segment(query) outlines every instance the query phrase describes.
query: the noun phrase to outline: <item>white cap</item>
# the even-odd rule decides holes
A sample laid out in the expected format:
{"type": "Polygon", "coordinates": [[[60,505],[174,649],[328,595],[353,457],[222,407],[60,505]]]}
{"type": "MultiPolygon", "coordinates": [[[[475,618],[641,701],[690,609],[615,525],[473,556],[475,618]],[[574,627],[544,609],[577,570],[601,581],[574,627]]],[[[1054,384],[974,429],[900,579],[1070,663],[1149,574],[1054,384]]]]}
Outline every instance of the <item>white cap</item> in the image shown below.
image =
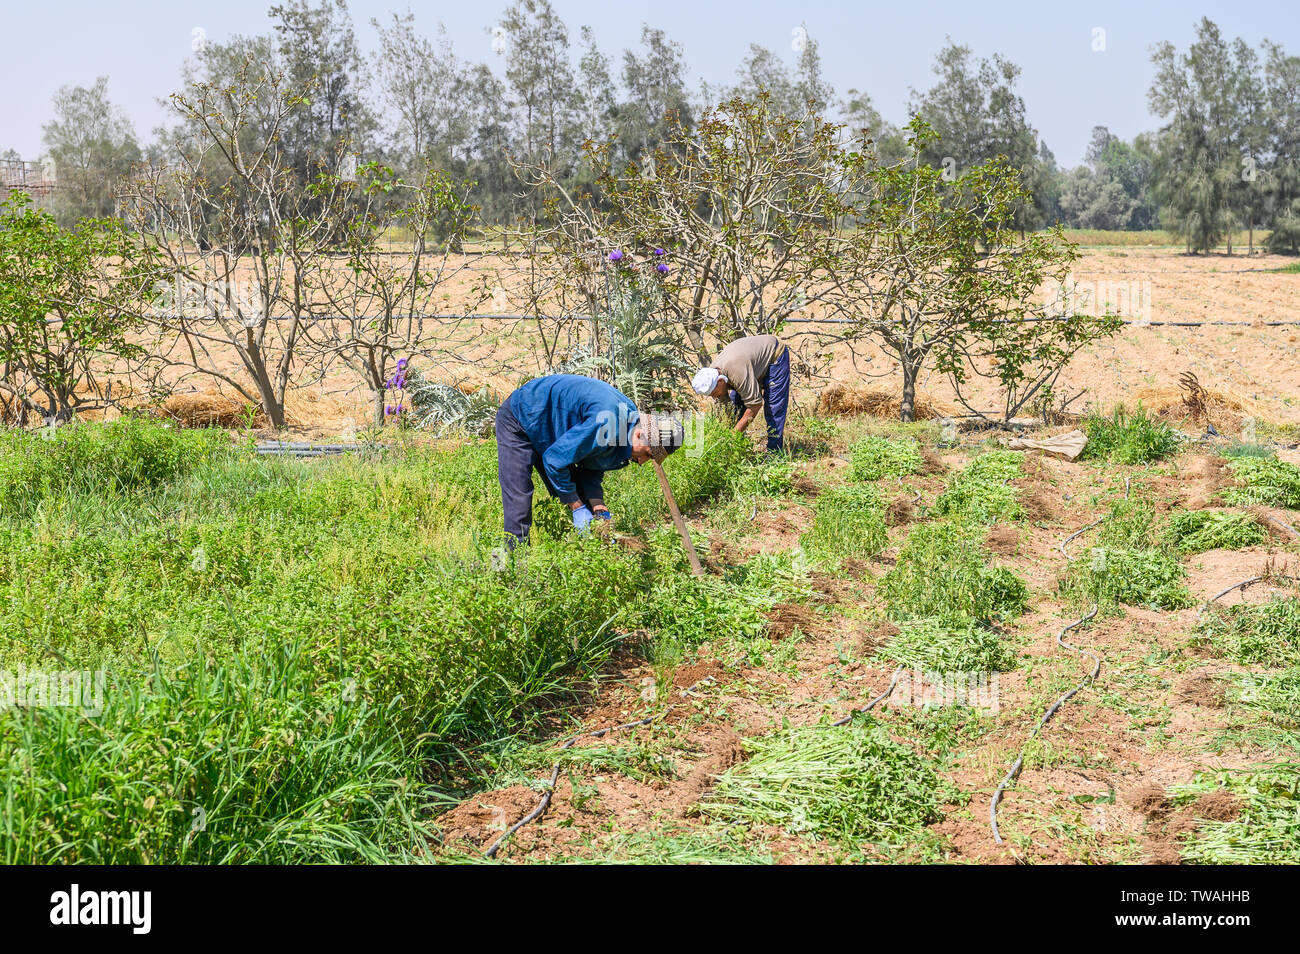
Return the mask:
{"type": "Polygon", "coordinates": [[[702,368],[693,376],[692,383],[693,390],[699,395],[708,395],[714,390],[721,376],[717,369],[709,367],[710,368],[702,368]]]}

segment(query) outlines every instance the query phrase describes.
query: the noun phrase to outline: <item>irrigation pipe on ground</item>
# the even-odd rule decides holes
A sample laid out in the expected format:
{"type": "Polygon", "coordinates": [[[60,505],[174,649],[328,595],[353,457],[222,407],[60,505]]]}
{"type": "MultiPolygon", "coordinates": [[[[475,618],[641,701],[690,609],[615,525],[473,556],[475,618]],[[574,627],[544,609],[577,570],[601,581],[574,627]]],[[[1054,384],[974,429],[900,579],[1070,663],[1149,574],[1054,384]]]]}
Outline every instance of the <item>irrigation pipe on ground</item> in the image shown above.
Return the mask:
{"type": "Polygon", "coordinates": [[[1231,585],[1208,599],[1202,606],[1198,612],[1198,617],[1204,614],[1215,601],[1238,589],[1244,590],[1257,583],[1275,580],[1286,580],[1300,584],[1300,577],[1280,575],[1258,575],[1231,585]]]}
{"type": "MultiPolygon", "coordinates": [[[[989,817],[994,840],[998,844],[1003,842],[997,821],[997,808],[1007,788],[1015,781],[1023,767],[1027,747],[1068,700],[1088,685],[1092,684],[1100,674],[1101,660],[1097,654],[1064,641],[1065,635],[1096,616],[1099,606],[1095,601],[1088,613],[1062,629],[1055,640],[1060,646],[1093,660],[1093,668],[1080,683],[1058,698],[1046,711],[1023,744],[1014,763],[995,791],[991,801],[989,817]]],[[[1068,543],[1083,533],[1108,519],[1107,514],[1069,535],[1058,544],[1058,548],[1067,561],[1073,562],[1076,558],[1070,556],[1065,548],[1068,543]]],[[[1125,497],[1129,496],[1130,486],[1128,476],[1125,480],[1125,497]]]]}
{"type": "Polygon", "coordinates": [[[1094,664],[1089,674],[1076,686],[1064,694],[1049,707],[1022,746],[1017,758],[995,792],[990,805],[990,822],[995,842],[1002,843],[997,818],[997,808],[1007,787],[1016,779],[1022,769],[1028,744],[1037,737],[1043,728],[1066,702],[1086,686],[1092,684],[1100,674],[1101,662],[1100,657],[1088,650],[1073,645],[1063,640],[1066,633],[1092,619],[1098,613],[1098,604],[1094,603],[1090,611],[1078,620],[1064,627],[1057,637],[1057,643],[1062,647],[1091,658],[1094,664]]]}
{"type": "MultiPolygon", "coordinates": [[[[563,761],[559,758],[554,766],[542,796],[535,808],[500,835],[484,853],[484,857],[494,858],[499,850],[512,835],[542,815],[551,803],[563,761]]],[[[630,728],[641,727],[663,719],[676,707],[677,703],[672,703],[663,712],[633,721],[588,732],[580,732],[570,736],[560,744],[559,749],[563,752],[573,747],[579,739],[588,737],[601,738],[610,733],[630,728]]],[[[713,681],[712,676],[700,680],[680,692],[685,696],[692,695],[695,688],[713,681]]]]}
{"type": "Polygon", "coordinates": [[[1109,515],[1103,515],[1103,516],[1076,531],[1065,538],[1057,545],[1064,558],[1072,562],[1075,558],[1070,556],[1065,548],[1070,542],[1085,532],[1097,526],[1106,520],[1109,515]]]}
{"type": "Polygon", "coordinates": [[[846,716],[830,725],[830,727],[840,727],[848,724],[855,715],[871,710],[875,706],[889,697],[896,687],[904,671],[902,666],[893,673],[889,684],[883,693],[871,700],[863,707],[853,710],[846,716]]]}

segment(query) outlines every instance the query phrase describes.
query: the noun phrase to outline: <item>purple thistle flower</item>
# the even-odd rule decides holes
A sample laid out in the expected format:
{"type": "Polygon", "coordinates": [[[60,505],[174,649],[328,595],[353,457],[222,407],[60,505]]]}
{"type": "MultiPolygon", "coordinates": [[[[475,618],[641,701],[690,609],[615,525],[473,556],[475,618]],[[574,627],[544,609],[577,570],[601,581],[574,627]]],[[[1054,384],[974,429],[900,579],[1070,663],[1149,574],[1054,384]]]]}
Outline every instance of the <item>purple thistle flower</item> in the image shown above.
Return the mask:
{"type": "Polygon", "coordinates": [[[657,258],[666,254],[664,248],[655,248],[653,253],[657,258]]]}
{"type": "Polygon", "coordinates": [[[385,414],[390,417],[394,412],[393,405],[385,405],[385,414]]]}
{"type": "Polygon", "coordinates": [[[656,265],[656,270],[661,274],[668,274],[670,269],[667,264],[662,262],[656,265]]]}
{"type": "Polygon", "coordinates": [[[398,360],[396,365],[397,369],[401,370],[405,368],[408,362],[406,358],[403,357],[398,360]]]}
{"type": "Polygon", "coordinates": [[[617,262],[621,261],[623,257],[623,251],[616,249],[614,251],[610,252],[608,257],[611,262],[617,262]]]}

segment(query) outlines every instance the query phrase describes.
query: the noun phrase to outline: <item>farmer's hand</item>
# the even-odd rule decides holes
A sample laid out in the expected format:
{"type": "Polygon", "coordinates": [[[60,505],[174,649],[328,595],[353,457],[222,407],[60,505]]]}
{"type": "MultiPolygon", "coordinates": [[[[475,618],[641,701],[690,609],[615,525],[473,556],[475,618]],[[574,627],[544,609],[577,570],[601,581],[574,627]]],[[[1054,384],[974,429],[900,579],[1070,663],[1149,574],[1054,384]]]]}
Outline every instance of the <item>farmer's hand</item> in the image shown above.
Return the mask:
{"type": "Polygon", "coordinates": [[[572,517],[573,525],[578,531],[582,532],[586,530],[593,519],[593,513],[584,505],[572,509],[572,517]]]}
{"type": "Polygon", "coordinates": [[[594,529],[599,533],[607,533],[612,531],[612,515],[610,511],[603,507],[598,507],[593,510],[594,518],[594,529]]]}

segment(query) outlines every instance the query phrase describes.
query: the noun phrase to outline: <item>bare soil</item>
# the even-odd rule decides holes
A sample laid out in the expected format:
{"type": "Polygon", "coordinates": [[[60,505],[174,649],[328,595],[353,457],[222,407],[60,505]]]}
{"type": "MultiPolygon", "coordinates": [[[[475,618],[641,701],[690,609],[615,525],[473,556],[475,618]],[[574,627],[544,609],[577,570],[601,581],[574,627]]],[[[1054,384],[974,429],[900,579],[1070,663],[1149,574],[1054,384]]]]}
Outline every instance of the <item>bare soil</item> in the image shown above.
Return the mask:
{"type": "MultiPolygon", "coordinates": [[[[1126,491],[1149,495],[1165,510],[1210,495],[1227,481],[1214,458],[1193,452],[1151,469],[1074,463],[1043,455],[1028,454],[1019,492],[1028,517],[989,528],[985,541],[993,561],[1019,574],[1033,592],[1030,611],[1005,628],[1022,657],[1016,669],[998,677],[998,711],[986,714],[940,770],[963,794],[929,830],[939,841],[937,861],[985,863],[1179,863],[1182,848],[1204,821],[1236,817],[1241,804],[1223,790],[1176,809],[1166,791],[1210,771],[1286,762],[1295,754],[1268,748],[1240,729],[1241,717],[1226,691],[1235,666],[1191,638],[1198,608],[1170,612],[1128,607],[1079,627],[1070,639],[1102,656],[1101,677],[1064,706],[1041,737],[998,810],[1005,843],[995,844],[987,820],[992,793],[1050,701],[1084,674],[1082,660],[1056,645],[1056,634],[1083,611],[1063,600],[1057,586],[1067,564],[1056,545],[1069,533],[1094,520],[1126,491]]],[[[617,857],[620,836],[665,837],[703,831],[711,822],[697,807],[717,776],[744,758],[744,741],[781,728],[835,721],[885,691],[894,667],[874,654],[898,631],[884,619],[873,588],[915,520],[943,487],[942,477],[919,474],[905,483],[923,494],[920,508],[892,522],[890,547],[877,560],[848,562],[836,573],[812,574],[813,598],[776,605],[768,615],[771,650],[762,662],[724,655],[708,643],[676,671],[669,696],[647,703],[642,686],[654,676],[648,663],[627,666],[601,688],[580,725],[592,730],[672,705],[667,718],[621,734],[623,743],[639,740],[662,745],[673,761],[671,778],[640,782],[611,772],[564,772],[546,815],[517,834],[502,854],[509,862],[617,857]]],[[[1294,542],[1278,539],[1268,546],[1200,554],[1184,559],[1188,589],[1200,603],[1232,583],[1265,569],[1298,572],[1294,542]]],[[[796,502],[806,491],[788,500],[761,500],[754,520],[724,541],[729,562],[795,547],[812,514],[796,502]]],[[[448,817],[444,851],[488,843],[497,834],[482,819],[518,796],[518,786],[475,795],[448,817]]],[[[843,861],[844,849],[760,825],[747,834],[782,864],[843,861]]],[[[907,728],[908,702],[889,699],[875,710],[901,741],[917,741],[907,728]]],[[[824,487],[845,479],[845,468],[826,458],[815,462],[806,477],[824,487]]],[[[969,446],[940,452],[945,470],[958,468],[971,457],[969,446]]],[[[864,847],[866,858],[910,860],[905,850],[864,847]]],[[[1269,587],[1265,583],[1221,600],[1266,600],[1269,587]]],[[[537,791],[517,804],[511,823],[536,805],[537,791]]],[[[1071,545],[1077,554],[1090,545],[1086,534],[1071,545]]],[[[708,520],[707,509],[688,516],[693,521],[708,520]]],[[[912,502],[916,491],[903,490],[898,499],[912,502]]]]}

